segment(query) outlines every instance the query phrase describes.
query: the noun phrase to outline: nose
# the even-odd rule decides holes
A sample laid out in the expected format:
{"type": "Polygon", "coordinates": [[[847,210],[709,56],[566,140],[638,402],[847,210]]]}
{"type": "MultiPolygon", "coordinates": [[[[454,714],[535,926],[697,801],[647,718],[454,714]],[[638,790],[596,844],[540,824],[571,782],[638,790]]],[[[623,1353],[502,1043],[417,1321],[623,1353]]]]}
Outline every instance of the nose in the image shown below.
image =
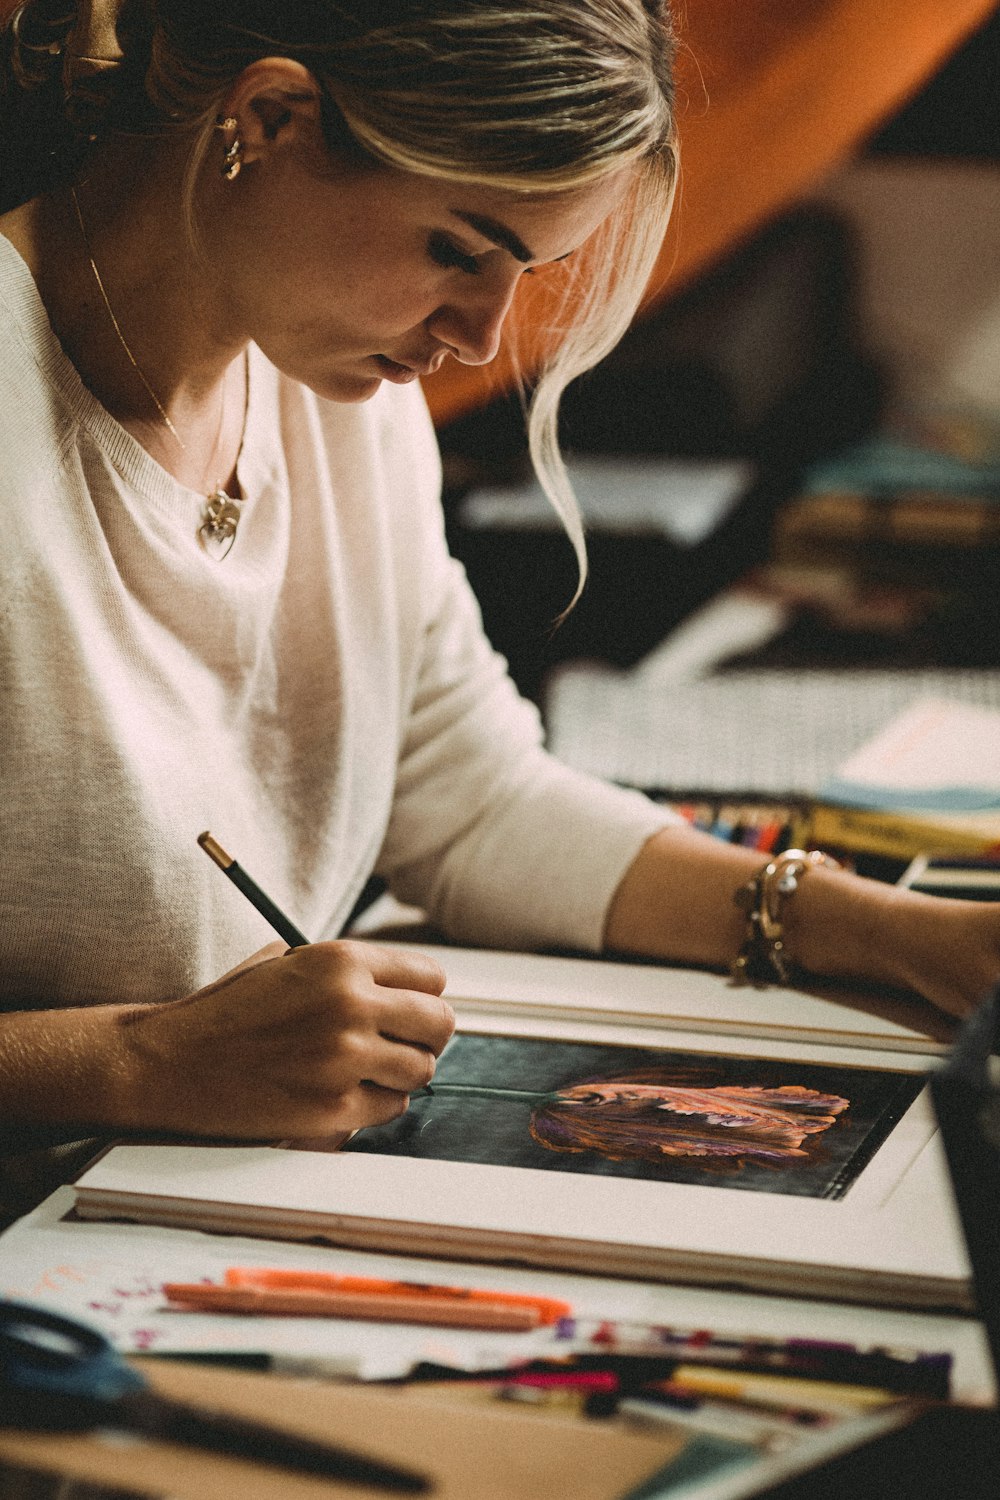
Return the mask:
{"type": "Polygon", "coordinates": [[[482,285],[472,284],[460,293],[455,292],[428,318],[426,326],[435,339],[448,347],[461,364],[484,365],[493,360],[499,349],[503,325],[515,294],[519,276],[515,274],[487,286],[484,276],[482,285]]]}

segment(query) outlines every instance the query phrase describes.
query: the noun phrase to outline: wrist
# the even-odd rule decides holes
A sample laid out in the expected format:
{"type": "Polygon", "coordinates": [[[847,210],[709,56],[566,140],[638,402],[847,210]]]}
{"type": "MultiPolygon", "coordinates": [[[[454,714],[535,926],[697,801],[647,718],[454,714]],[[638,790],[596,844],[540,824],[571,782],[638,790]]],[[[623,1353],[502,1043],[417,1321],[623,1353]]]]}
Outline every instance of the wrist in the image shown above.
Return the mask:
{"type": "Polygon", "coordinates": [[[914,956],[920,932],[913,930],[923,914],[913,909],[910,891],[835,869],[815,869],[802,882],[786,911],[785,942],[787,955],[794,964],[813,975],[834,978],[851,978],[907,988],[916,987],[914,956]]]}
{"type": "Polygon", "coordinates": [[[113,1038],[108,1057],[107,1080],[109,1093],[108,1108],[114,1125],[124,1129],[169,1130],[175,1128],[173,1105],[179,1093],[177,1063],[166,1046],[171,1031],[156,1024],[165,1005],[159,1004],[119,1006],[113,1018],[113,1038]]]}
{"type": "Polygon", "coordinates": [[[792,956],[785,948],[786,907],[793,902],[803,877],[820,868],[839,869],[837,861],[820,851],[790,848],[772,858],[735,892],[734,903],[744,916],[745,924],[741,944],[731,967],[732,979],[738,983],[789,982],[792,956]]]}

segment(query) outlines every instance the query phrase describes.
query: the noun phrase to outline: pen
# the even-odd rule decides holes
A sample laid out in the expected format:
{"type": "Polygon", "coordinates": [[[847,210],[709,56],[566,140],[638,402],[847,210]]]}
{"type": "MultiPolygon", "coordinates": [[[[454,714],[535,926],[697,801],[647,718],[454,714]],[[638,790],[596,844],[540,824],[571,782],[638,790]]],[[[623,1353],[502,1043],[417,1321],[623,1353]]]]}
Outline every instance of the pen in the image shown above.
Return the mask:
{"type": "Polygon", "coordinates": [[[181,1310],[258,1315],[325,1317],[402,1322],[462,1328],[516,1332],[530,1331],[542,1325],[537,1308],[489,1302],[459,1302],[415,1296],[327,1291],[222,1286],[206,1283],[165,1283],[162,1290],[167,1300],[181,1310]]]}
{"type": "Polygon", "coordinates": [[[817,1413],[836,1414],[859,1408],[879,1407],[895,1400],[895,1394],[881,1389],[802,1379],[781,1374],[774,1375],[726,1371],[702,1366],[682,1365],[676,1368],[664,1386],[665,1395],[684,1394],[734,1402],[744,1406],[777,1409],[788,1413],[796,1409],[810,1409],[817,1413]]]}
{"type": "Polygon", "coordinates": [[[474,1288],[302,1270],[230,1267],[224,1273],[224,1284],[228,1287],[248,1287],[271,1290],[288,1289],[306,1291],[402,1296],[408,1299],[433,1299],[461,1305],[488,1304],[530,1308],[538,1314],[537,1321],[544,1324],[553,1324],[570,1314],[570,1304],[559,1299],[520,1293],[498,1292],[474,1288]]]}
{"type": "Polygon", "coordinates": [[[453,1378],[443,1382],[449,1390],[466,1386],[494,1387],[505,1390],[517,1388],[540,1390],[573,1390],[614,1394],[618,1391],[620,1382],[612,1371],[553,1370],[537,1371],[530,1368],[515,1368],[501,1375],[496,1372],[456,1372],[453,1378]]]}
{"type": "Polygon", "coordinates": [[[233,883],[291,948],[307,945],[309,940],[273,902],[243,869],[218,843],[206,830],[198,836],[197,842],[233,883]]]}

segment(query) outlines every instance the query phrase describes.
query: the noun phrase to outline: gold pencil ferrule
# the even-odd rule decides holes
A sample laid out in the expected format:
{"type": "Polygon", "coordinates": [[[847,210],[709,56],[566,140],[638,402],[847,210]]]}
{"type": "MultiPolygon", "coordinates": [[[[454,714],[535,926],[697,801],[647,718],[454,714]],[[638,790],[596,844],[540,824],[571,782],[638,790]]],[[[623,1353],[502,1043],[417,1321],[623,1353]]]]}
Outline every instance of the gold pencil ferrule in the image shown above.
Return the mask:
{"type": "Polygon", "coordinates": [[[217,865],[224,870],[228,869],[235,862],[213,837],[210,832],[206,831],[198,836],[197,842],[217,865]]]}

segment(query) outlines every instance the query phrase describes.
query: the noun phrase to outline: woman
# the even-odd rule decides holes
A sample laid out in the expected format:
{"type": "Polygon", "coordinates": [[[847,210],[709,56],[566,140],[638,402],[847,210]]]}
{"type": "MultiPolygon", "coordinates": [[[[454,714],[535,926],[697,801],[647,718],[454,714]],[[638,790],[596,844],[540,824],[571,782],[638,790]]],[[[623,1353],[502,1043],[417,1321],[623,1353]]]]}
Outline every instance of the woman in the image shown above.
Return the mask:
{"type": "Polygon", "coordinates": [[[810,862],[758,880],[759,857],[680,828],[646,799],[578,777],[544,755],[536,721],[481,636],[475,605],[443,542],[434,444],[416,381],[443,360],[490,361],[521,276],[545,265],[578,291],[530,421],[535,460],[580,549],[580,533],[554,450],[554,415],[561,384],[607,350],[628,323],[664,228],[675,170],[669,31],[660,0],[213,0],[129,0],[122,6],[24,4],[8,32],[3,135],[9,210],[0,220],[4,713],[4,866],[0,884],[0,1111],[13,1141],[18,1131],[164,1130],[241,1137],[310,1137],[391,1119],[429,1078],[453,1025],[439,969],[419,956],[333,939],[373,867],[455,939],[484,944],[563,944],[727,965],[748,935],[753,963],[909,985],[954,1014],[969,1008],[1000,970],[1000,913],[884,888],[810,862]],[[208,827],[318,942],[288,953],[195,845],[208,827]]]}

